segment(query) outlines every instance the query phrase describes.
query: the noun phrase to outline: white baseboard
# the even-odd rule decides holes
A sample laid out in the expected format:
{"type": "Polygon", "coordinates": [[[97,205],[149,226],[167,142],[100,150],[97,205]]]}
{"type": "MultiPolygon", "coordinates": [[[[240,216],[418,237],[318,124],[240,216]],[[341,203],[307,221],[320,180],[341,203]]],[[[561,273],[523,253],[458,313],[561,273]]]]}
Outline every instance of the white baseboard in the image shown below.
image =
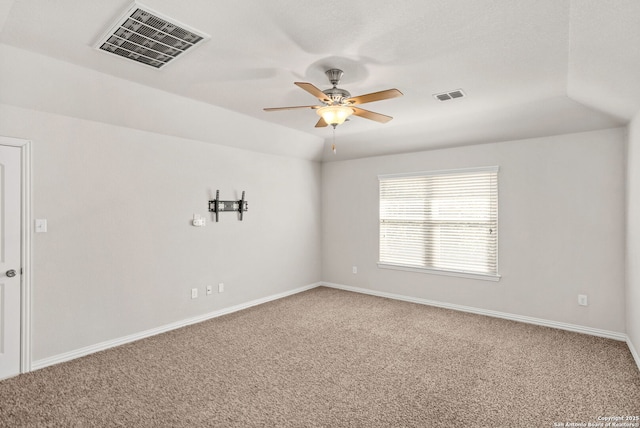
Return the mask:
{"type": "Polygon", "coordinates": [[[639,370],[640,370],[640,356],[636,350],[630,338],[627,336],[626,342],[632,355],[639,370]]]}
{"type": "Polygon", "coordinates": [[[627,335],[622,333],[531,317],[430,300],[414,297],[327,282],[319,282],[281,293],[254,300],[227,308],[134,334],[82,348],[47,358],[32,362],[30,370],[35,370],[50,366],[114,347],[142,339],[245,309],[312,289],[321,286],[397,300],[488,316],[575,332],[622,341],[626,342],[640,371],[640,356],[627,335]]]}
{"type": "Polygon", "coordinates": [[[97,352],[166,332],[228,314],[289,296],[315,288],[321,285],[321,283],[316,283],[301,287],[281,293],[265,297],[205,314],[144,331],[130,335],[89,346],[68,352],[32,362],[31,367],[31,371],[36,370],[60,363],[68,361],[97,352]]]}
{"type": "MultiPolygon", "coordinates": [[[[537,318],[472,307],[442,302],[397,294],[338,284],[327,282],[320,282],[323,286],[370,295],[426,305],[499,318],[531,324],[560,329],[575,332],[622,341],[628,341],[627,334],[566,323],[537,318]]],[[[637,356],[635,361],[638,362],[637,356]]]]}

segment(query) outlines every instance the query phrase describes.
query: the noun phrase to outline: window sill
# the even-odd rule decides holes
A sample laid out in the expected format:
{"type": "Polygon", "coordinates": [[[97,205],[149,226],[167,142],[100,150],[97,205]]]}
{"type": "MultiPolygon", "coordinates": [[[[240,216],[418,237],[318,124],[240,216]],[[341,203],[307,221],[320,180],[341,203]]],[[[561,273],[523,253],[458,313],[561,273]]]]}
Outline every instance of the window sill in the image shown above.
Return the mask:
{"type": "Polygon", "coordinates": [[[411,266],[399,265],[377,262],[378,268],[414,272],[458,277],[496,282],[500,280],[501,276],[497,274],[485,274],[455,271],[441,270],[411,266]]]}

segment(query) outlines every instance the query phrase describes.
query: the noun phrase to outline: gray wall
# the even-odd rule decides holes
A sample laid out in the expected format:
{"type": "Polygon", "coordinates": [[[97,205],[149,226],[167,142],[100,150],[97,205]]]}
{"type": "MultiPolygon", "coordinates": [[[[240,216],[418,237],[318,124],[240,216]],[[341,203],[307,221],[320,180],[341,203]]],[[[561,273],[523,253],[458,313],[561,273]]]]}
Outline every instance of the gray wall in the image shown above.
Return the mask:
{"type": "MultiPolygon", "coordinates": [[[[0,134],[32,140],[33,195],[33,217],[48,219],[48,233],[33,234],[33,361],[39,360],[161,326],[314,283],[320,280],[321,238],[320,200],[321,168],[317,162],[259,153],[4,105],[0,107],[0,134]],[[214,223],[207,211],[207,200],[212,199],[218,188],[222,199],[236,199],[244,189],[250,207],[242,223],[234,213],[221,213],[219,223],[214,223]],[[199,229],[189,224],[194,213],[208,216],[207,226],[199,229]],[[214,285],[216,292],[211,296],[204,295],[206,285],[214,285]],[[200,297],[192,301],[189,290],[199,288],[200,297]],[[217,294],[218,282],[225,282],[226,292],[217,294]]],[[[220,138],[243,138],[242,127],[232,134],[220,138]]]]}
{"type": "Polygon", "coordinates": [[[37,361],[324,280],[345,285],[627,333],[637,348],[640,344],[640,236],[640,154],[640,117],[632,123],[629,144],[627,229],[627,283],[625,304],[625,129],[620,129],[321,164],[311,161],[319,158],[323,143],[321,139],[39,55],[0,45],[0,134],[33,140],[33,217],[49,220],[49,233],[33,235],[33,361],[37,361]],[[378,187],[376,174],[479,166],[500,165],[500,282],[493,282],[378,269],[378,187]],[[221,222],[197,229],[189,224],[194,212],[203,215],[217,188],[224,198],[233,199],[246,189],[250,210],[241,224],[231,213],[221,214],[221,222]],[[204,296],[205,286],[226,283],[226,293],[204,296]],[[577,307],[577,293],[589,294],[590,306],[577,307]],[[201,297],[192,301],[189,290],[198,287],[201,297]],[[140,97],[154,108],[140,108],[140,97]],[[359,274],[350,273],[355,264],[359,274]]]}
{"type": "Polygon", "coordinates": [[[629,126],[629,134],[627,174],[627,277],[626,300],[626,321],[627,334],[636,352],[640,352],[640,111],[629,126]]]}
{"type": "Polygon", "coordinates": [[[624,301],[625,296],[624,281],[625,229],[624,225],[626,129],[601,131],[398,155],[376,157],[323,164],[322,183],[323,229],[323,281],[407,296],[579,325],[621,333],[625,332],[624,301]],[[499,165],[499,269],[502,279],[496,282],[382,269],[378,269],[378,174],[474,167],[488,165],[499,165]],[[589,307],[577,306],[577,294],[588,294],[589,307]],[[358,274],[352,274],[352,266],[358,266],[358,274]]]}

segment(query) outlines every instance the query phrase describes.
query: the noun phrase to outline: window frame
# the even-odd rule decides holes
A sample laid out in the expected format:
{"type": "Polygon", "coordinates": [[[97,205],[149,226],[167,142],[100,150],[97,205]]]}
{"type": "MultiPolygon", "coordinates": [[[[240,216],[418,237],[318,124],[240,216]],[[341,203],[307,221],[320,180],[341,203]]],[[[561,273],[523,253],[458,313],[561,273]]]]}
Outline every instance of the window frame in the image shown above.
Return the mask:
{"type": "Polygon", "coordinates": [[[499,207],[499,182],[498,178],[499,166],[486,166],[481,167],[427,171],[387,174],[382,174],[378,175],[379,184],[378,193],[378,260],[377,264],[378,268],[424,273],[475,279],[490,281],[499,281],[501,277],[499,273],[499,232],[499,223],[498,219],[499,207]],[[489,273],[450,269],[442,269],[429,266],[417,266],[385,261],[380,261],[380,256],[382,233],[381,226],[382,222],[381,215],[381,202],[380,187],[382,181],[396,178],[429,177],[447,175],[457,175],[479,173],[483,172],[496,173],[496,207],[495,211],[496,237],[495,273],[489,273]]]}

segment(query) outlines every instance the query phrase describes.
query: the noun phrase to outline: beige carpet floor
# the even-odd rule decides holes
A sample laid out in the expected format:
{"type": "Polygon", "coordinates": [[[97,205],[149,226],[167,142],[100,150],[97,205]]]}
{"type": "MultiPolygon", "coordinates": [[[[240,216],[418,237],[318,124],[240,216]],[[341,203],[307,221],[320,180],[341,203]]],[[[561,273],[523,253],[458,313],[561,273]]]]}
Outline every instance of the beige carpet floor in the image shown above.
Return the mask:
{"type": "Polygon", "coordinates": [[[456,427],[545,427],[600,422],[603,417],[640,415],[640,374],[625,343],[569,332],[320,287],[293,296],[0,382],[0,425],[10,427],[456,427]]]}

